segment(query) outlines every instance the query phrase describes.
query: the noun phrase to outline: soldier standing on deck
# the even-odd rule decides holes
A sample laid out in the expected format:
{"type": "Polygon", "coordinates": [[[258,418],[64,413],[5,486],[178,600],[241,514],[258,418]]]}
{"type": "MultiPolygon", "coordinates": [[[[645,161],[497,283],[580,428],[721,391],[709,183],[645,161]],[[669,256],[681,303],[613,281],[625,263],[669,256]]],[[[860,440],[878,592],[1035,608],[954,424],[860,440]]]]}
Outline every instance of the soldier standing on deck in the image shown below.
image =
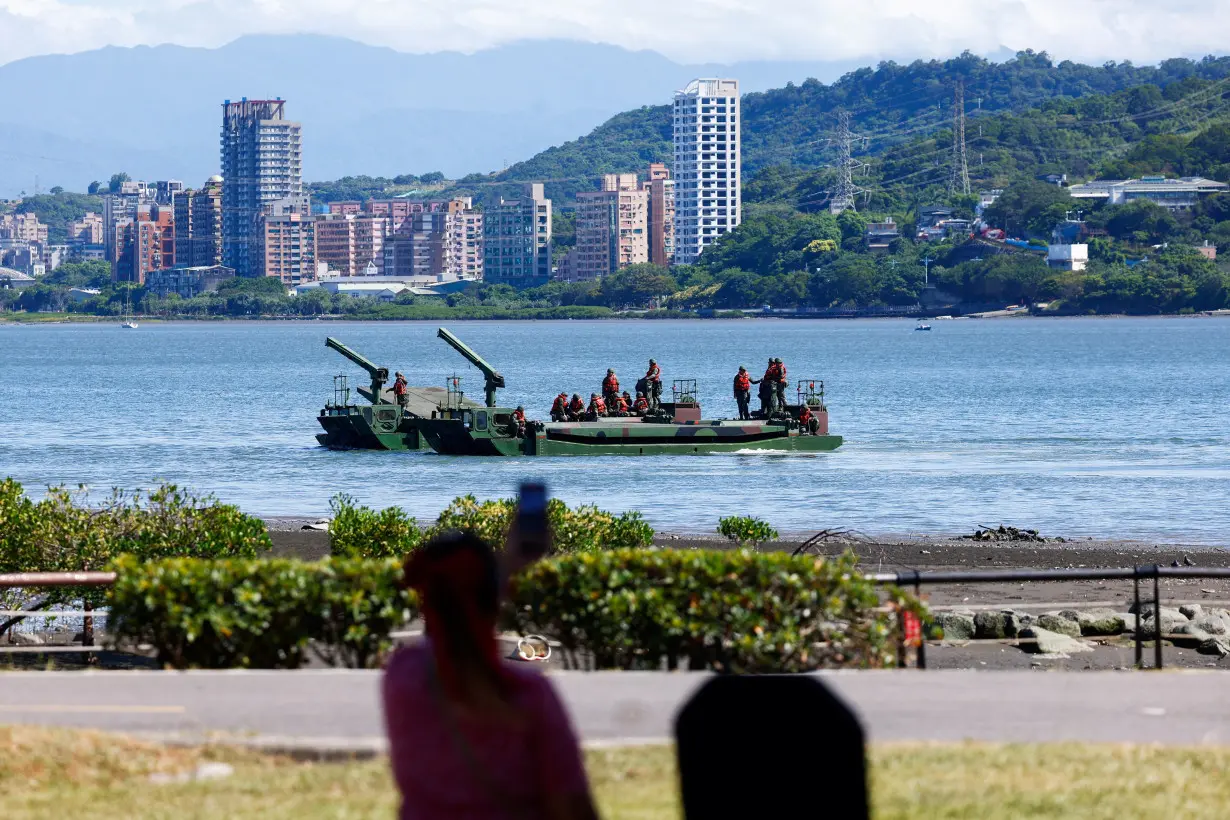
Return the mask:
{"type": "Polygon", "coordinates": [[[751,379],[745,367],[741,365],[733,383],[734,397],[738,405],[739,415],[739,420],[751,420],[750,410],[749,412],[751,379]]]}
{"type": "Polygon", "coordinates": [[[617,406],[620,393],[620,387],[618,379],[613,369],[608,369],[607,374],[602,384],[602,395],[605,402],[610,406],[617,406]]]}
{"type": "Polygon", "coordinates": [[[766,371],[760,382],[760,387],[758,396],[761,403],[761,412],[763,417],[767,419],[775,412],[776,390],[776,366],[773,357],[769,357],[766,371]]]}
{"type": "Polygon", "coordinates": [[[661,372],[656,360],[651,358],[649,361],[649,366],[645,377],[646,389],[646,395],[649,402],[651,411],[656,413],[658,409],[662,392],[661,372]]]}
{"type": "Polygon", "coordinates": [[[408,400],[407,393],[407,381],[401,372],[395,373],[395,381],[392,389],[398,405],[404,409],[407,405],[408,400]]]}
{"type": "Polygon", "coordinates": [[[786,390],[788,382],[787,377],[787,370],[781,358],[779,357],[774,360],[776,367],[776,372],[777,382],[775,386],[777,394],[777,408],[779,412],[786,412],[787,403],[786,400],[786,390]]]}

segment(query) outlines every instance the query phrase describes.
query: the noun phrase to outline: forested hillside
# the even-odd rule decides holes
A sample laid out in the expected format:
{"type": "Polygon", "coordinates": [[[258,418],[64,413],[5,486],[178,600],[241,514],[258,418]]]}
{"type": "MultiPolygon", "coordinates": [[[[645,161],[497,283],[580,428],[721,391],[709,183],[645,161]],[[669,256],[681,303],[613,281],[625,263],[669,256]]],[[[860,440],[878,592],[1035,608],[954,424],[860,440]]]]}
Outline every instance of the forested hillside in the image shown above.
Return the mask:
{"type": "MultiPolygon", "coordinates": [[[[1071,100],[1152,85],[1162,101],[1187,95],[1197,82],[1230,78],[1230,58],[1174,59],[1152,67],[1113,62],[1097,67],[1068,62],[1053,63],[1046,54],[1026,51],[1001,64],[967,54],[945,61],[917,61],[906,66],[890,62],[852,72],[830,86],[813,80],[743,97],[743,160],[746,177],[772,166],[814,169],[834,161],[830,140],[835,131],[837,109],[849,110],[860,153],[876,156],[948,128],[951,122],[953,91],[958,80],[964,82],[967,105],[975,136],[980,118],[990,119],[998,112],[1018,112],[1050,101],[1071,100]]],[[[516,191],[513,182],[547,181],[549,196],[568,201],[577,190],[592,189],[601,173],[639,171],[652,161],[671,161],[670,106],[658,105],[622,113],[581,138],[547,150],[496,175],[473,175],[460,181],[456,189],[479,196],[516,191]]],[[[1140,104],[1149,105],[1153,92],[1141,92],[1140,104]]]]}

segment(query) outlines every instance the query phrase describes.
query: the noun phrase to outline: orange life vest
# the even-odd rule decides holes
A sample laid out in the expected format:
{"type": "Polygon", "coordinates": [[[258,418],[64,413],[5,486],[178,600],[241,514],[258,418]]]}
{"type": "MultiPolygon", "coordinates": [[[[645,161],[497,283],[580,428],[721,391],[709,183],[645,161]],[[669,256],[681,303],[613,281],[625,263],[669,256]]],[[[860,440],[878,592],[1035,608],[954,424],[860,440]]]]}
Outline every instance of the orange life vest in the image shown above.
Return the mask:
{"type": "Polygon", "coordinates": [[[568,400],[566,394],[561,394],[555,398],[554,402],[551,409],[552,414],[562,413],[566,412],[568,400]]]}
{"type": "Polygon", "coordinates": [[[634,411],[641,414],[647,413],[649,409],[649,405],[647,399],[643,397],[639,397],[635,402],[633,406],[634,411]]]}
{"type": "Polygon", "coordinates": [[[585,404],[583,400],[578,397],[569,403],[568,410],[574,414],[579,413],[585,410],[585,404]]]}
{"type": "Polygon", "coordinates": [[[613,375],[607,375],[603,382],[603,391],[605,394],[618,393],[620,387],[618,379],[613,375]]]}
{"type": "Polygon", "coordinates": [[[738,391],[746,391],[750,390],[751,382],[750,377],[745,373],[742,372],[737,374],[734,380],[734,388],[738,391]]]}
{"type": "Polygon", "coordinates": [[[647,381],[653,382],[660,381],[660,367],[655,364],[650,366],[645,377],[647,381]]]}
{"type": "Polygon", "coordinates": [[[601,397],[591,399],[589,408],[591,412],[601,415],[605,414],[607,409],[605,402],[601,397]]]}

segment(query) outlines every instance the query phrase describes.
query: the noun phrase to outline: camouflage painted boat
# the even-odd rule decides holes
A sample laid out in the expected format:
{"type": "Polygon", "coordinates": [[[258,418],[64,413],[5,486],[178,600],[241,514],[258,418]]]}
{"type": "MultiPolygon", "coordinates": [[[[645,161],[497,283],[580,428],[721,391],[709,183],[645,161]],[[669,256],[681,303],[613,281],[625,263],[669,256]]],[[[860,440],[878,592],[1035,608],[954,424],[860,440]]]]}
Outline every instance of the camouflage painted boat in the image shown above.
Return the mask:
{"type": "Polygon", "coordinates": [[[485,407],[466,403],[458,377],[451,378],[445,391],[445,401],[431,417],[418,420],[418,431],[430,447],[438,453],[450,455],[521,456],[588,455],[693,455],[752,451],[817,452],[836,450],[842,443],[842,437],[829,434],[823,384],[816,379],[797,382],[796,403],[769,417],[746,421],[702,418],[694,380],[677,380],[672,387],[673,401],[662,404],[658,413],[649,417],[603,417],[588,421],[562,422],[528,422],[521,436],[512,421],[514,409],[496,406],[496,390],[505,386],[503,376],[443,327],[437,333],[483,373],[485,381],[485,407]],[[811,408],[815,422],[805,431],[795,419],[804,404],[811,408]]]}
{"type": "MultiPolygon", "coordinates": [[[[326,344],[368,372],[371,386],[358,386],[356,390],[369,404],[353,404],[347,375],[334,376],[334,398],[319,412],[318,421],[325,431],[315,436],[320,444],[331,449],[430,450],[418,427],[423,419],[435,414],[449,399],[448,390],[438,387],[407,387],[405,404],[399,404],[393,390],[385,387],[389,376],[388,368],[378,366],[335,339],[327,338],[326,344]]],[[[452,400],[462,409],[478,408],[478,404],[459,396],[452,400]]]]}

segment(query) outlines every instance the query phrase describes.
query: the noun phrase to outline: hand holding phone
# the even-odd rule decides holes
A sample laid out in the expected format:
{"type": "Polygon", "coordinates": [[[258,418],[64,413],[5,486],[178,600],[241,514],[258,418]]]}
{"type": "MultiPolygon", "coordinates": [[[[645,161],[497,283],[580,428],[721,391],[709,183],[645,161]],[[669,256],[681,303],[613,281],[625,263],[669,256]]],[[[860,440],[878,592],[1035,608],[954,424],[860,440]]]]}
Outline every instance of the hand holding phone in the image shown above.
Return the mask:
{"type": "Polygon", "coordinates": [[[515,530],[517,542],[514,547],[522,559],[528,562],[541,558],[549,552],[550,542],[549,524],[547,518],[547,491],[545,485],[539,482],[526,482],[521,485],[517,510],[515,530]]]}

